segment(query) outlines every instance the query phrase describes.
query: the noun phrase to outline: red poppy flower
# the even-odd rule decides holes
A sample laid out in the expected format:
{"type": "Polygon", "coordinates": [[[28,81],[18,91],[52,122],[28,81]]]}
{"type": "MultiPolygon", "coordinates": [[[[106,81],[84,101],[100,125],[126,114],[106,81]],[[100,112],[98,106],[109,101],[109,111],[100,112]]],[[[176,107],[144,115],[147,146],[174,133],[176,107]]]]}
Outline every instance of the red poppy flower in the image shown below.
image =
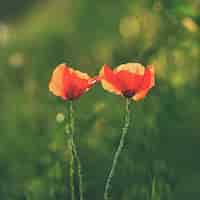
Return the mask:
{"type": "Polygon", "coordinates": [[[150,89],[154,86],[154,70],[153,66],[143,67],[141,64],[137,63],[126,63],[128,64],[123,64],[117,67],[116,69],[112,70],[108,65],[104,65],[101,70],[100,73],[100,78],[103,88],[108,91],[128,98],[131,98],[136,101],[143,99],[147,94],[150,89]]]}
{"type": "Polygon", "coordinates": [[[96,80],[88,76],[88,74],[75,70],[65,64],[59,64],[53,72],[51,79],[49,83],[49,90],[55,95],[60,97],[65,100],[73,100],[78,98],[92,87],[96,81],[96,80]]]}

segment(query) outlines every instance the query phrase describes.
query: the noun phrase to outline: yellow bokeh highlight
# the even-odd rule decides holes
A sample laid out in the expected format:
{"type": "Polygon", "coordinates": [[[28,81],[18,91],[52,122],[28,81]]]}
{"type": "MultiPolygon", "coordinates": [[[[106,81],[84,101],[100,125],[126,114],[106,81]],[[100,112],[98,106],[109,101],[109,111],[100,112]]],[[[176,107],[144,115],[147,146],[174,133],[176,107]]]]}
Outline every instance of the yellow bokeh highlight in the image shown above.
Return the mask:
{"type": "Polygon", "coordinates": [[[198,31],[198,26],[195,21],[191,18],[190,17],[186,17],[182,20],[182,24],[188,31],[193,32],[193,33],[198,31]]]}

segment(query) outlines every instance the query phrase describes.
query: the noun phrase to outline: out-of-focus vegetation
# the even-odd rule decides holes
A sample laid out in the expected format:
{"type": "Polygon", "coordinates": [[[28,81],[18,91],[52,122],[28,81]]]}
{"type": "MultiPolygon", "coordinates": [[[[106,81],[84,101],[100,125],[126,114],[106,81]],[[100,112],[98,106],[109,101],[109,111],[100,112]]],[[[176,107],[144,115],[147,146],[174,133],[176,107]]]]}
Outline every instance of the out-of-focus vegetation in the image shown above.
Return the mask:
{"type": "MultiPolygon", "coordinates": [[[[120,1],[112,0],[108,1],[102,0],[53,0],[35,1],[9,0],[1,2],[0,13],[0,82],[1,94],[0,103],[1,107],[0,126],[0,200],[66,200],[68,182],[67,167],[68,153],[65,149],[66,143],[64,139],[64,123],[59,123],[57,114],[67,112],[67,103],[51,95],[48,91],[47,85],[53,68],[61,62],[66,62],[77,69],[88,72],[92,75],[96,75],[103,64],[107,63],[114,67],[120,64],[132,61],[145,64],[154,63],[156,71],[156,86],[144,101],[132,104],[132,121],[124,151],[113,182],[113,200],[169,200],[173,199],[180,200],[199,200],[200,192],[200,162],[199,158],[200,146],[200,125],[199,121],[200,107],[200,97],[199,90],[200,80],[200,0],[124,0],[120,1]]],[[[75,102],[76,116],[76,141],[83,165],[86,196],[86,200],[102,200],[104,184],[111,164],[112,157],[120,136],[124,115],[124,99],[105,92],[99,85],[75,102]]]]}

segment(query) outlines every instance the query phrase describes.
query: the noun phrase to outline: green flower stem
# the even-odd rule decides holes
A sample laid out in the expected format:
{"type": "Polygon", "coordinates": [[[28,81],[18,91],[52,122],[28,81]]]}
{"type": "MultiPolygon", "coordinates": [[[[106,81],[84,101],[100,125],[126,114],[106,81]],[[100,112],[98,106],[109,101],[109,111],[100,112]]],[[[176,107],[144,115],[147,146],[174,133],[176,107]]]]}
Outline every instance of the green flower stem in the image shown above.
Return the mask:
{"type": "Polygon", "coordinates": [[[83,183],[82,179],[83,181],[82,174],[82,169],[80,160],[78,154],[75,143],[72,144],[73,148],[73,153],[77,163],[78,172],[79,186],[79,190],[80,200],[83,200],[83,183]]]}
{"type": "Polygon", "coordinates": [[[71,138],[72,152],[77,164],[78,173],[79,187],[79,194],[80,200],[83,200],[83,186],[82,169],[81,164],[78,153],[76,145],[74,141],[74,129],[75,125],[73,104],[71,100],[70,105],[70,113],[69,111],[70,117],[69,115],[70,124],[71,138]]]}
{"type": "Polygon", "coordinates": [[[74,158],[72,146],[72,136],[70,136],[70,138],[68,142],[68,147],[70,151],[70,157],[69,168],[70,184],[71,200],[75,200],[75,195],[74,180],[74,158]]]}
{"type": "Polygon", "coordinates": [[[126,101],[126,107],[125,122],[124,126],[122,130],[122,134],[120,140],[120,142],[116,151],[114,155],[114,156],[111,169],[108,176],[105,187],[104,194],[104,200],[108,200],[109,196],[109,191],[111,186],[111,182],[113,177],[115,173],[115,171],[119,158],[120,155],[123,149],[125,140],[125,137],[128,131],[128,129],[130,122],[130,105],[131,101],[132,100],[128,99],[126,101]]]}

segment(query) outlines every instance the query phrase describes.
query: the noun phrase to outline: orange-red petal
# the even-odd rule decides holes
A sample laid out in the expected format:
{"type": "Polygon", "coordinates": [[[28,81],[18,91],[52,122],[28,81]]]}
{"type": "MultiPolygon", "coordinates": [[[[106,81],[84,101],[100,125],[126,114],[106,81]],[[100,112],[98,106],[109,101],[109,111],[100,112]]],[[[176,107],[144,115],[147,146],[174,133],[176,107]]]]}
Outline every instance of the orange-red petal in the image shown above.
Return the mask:
{"type": "Polygon", "coordinates": [[[74,69],[70,68],[70,72],[71,72],[70,76],[69,89],[67,92],[67,95],[68,99],[75,99],[79,97],[84,93],[90,89],[95,82],[96,81],[92,81],[93,79],[89,77],[86,73],[83,73],[77,70],[72,70],[74,69]]]}
{"type": "Polygon", "coordinates": [[[155,85],[154,69],[154,67],[152,66],[148,66],[145,71],[144,74],[142,83],[138,92],[133,96],[133,100],[138,101],[144,98],[152,87],[155,85]]]}
{"type": "Polygon", "coordinates": [[[116,73],[116,76],[121,86],[122,93],[128,91],[132,91],[132,93],[135,93],[139,88],[141,84],[143,77],[142,75],[134,74],[136,73],[131,73],[128,71],[120,71],[116,73]]]}
{"type": "Polygon", "coordinates": [[[140,75],[144,75],[145,68],[140,64],[138,63],[125,63],[127,64],[122,64],[117,67],[114,71],[118,71],[116,72],[123,71],[127,71],[134,74],[140,75]]]}
{"type": "Polygon", "coordinates": [[[127,64],[122,64],[120,65],[114,70],[118,80],[120,83],[122,92],[125,97],[131,97],[138,91],[142,81],[145,69],[141,64],[137,63],[125,63],[127,64]]]}
{"type": "Polygon", "coordinates": [[[83,73],[77,70],[75,70],[69,67],[65,64],[59,64],[54,71],[51,79],[49,85],[49,89],[54,95],[59,96],[63,99],[66,100],[71,100],[76,99],[89,90],[96,81],[96,80],[91,78],[85,73],[83,73]]]}
{"type": "Polygon", "coordinates": [[[68,85],[64,82],[66,82],[65,80],[66,78],[64,77],[68,77],[69,73],[69,72],[68,68],[66,68],[65,64],[61,64],[56,67],[56,68],[53,72],[51,79],[49,83],[49,90],[56,96],[58,96],[64,99],[66,99],[66,95],[65,95],[67,88],[68,85]]]}
{"type": "Polygon", "coordinates": [[[99,78],[101,81],[102,87],[106,90],[110,92],[114,93],[118,95],[121,95],[121,86],[119,84],[118,80],[117,80],[115,75],[112,70],[108,65],[104,65],[101,70],[100,73],[99,78]]]}

